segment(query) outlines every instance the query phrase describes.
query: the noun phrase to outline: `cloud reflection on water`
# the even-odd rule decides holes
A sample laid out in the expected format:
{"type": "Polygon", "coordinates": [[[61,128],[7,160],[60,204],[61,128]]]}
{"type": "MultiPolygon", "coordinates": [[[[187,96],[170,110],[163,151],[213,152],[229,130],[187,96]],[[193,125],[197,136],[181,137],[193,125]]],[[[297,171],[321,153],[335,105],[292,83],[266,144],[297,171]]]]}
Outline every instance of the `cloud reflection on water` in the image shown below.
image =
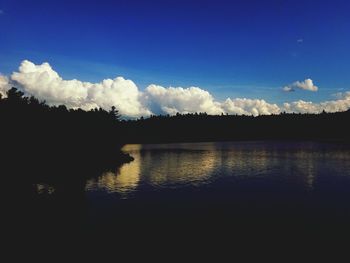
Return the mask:
{"type": "Polygon", "coordinates": [[[266,178],[282,181],[312,190],[317,177],[325,173],[329,174],[336,173],[344,174],[344,165],[350,168],[349,162],[343,162],[350,159],[348,152],[336,149],[322,148],[322,145],[313,143],[280,143],[252,142],[238,142],[234,143],[195,143],[144,145],[136,144],[124,146],[123,150],[129,153],[136,159],[132,162],[122,166],[116,171],[102,174],[98,179],[88,180],[86,190],[102,190],[112,193],[117,193],[125,197],[138,190],[138,186],[148,186],[156,189],[163,188],[178,188],[186,186],[199,187],[204,184],[210,184],[221,178],[236,178],[240,180],[247,180],[257,178],[266,178]]]}

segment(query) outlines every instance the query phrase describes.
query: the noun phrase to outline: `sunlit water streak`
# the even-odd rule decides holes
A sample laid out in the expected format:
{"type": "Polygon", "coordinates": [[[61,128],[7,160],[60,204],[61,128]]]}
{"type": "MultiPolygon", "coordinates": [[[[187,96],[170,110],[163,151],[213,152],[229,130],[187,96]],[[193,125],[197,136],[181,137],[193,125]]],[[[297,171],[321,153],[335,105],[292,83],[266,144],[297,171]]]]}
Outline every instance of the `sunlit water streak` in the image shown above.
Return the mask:
{"type": "Polygon", "coordinates": [[[350,151],[334,145],[308,142],[291,143],[253,142],[212,142],[206,143],[156,144],[140,144],[126,145],[122,150],[133,156],[135,160],[122,166],[118,170],[102,174],[99,178],[89,180],[86,185],[86,191],[105,192],[119,195],[123,198],[128,198],[139,192],[144,188],[157,190],[176,189],[187,187],[199,188],[214,185],[218,181],[230,183],[233,179],[241,181],[247,181],[258,178],[267,178],[294,185],[305,191],[312,191],[314,187],[318,177],[341,176],[350,176],[350,151]]]}

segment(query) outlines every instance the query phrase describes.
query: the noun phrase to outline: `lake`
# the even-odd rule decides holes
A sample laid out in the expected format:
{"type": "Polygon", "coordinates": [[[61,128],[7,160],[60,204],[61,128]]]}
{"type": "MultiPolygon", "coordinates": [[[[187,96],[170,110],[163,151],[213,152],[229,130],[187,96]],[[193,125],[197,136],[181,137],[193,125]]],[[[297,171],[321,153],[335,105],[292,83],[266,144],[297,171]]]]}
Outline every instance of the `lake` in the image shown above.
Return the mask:
{"type": "MultiPolygon", "coordinates": [[[[302,245],[309,250],[311,244],[319,246],[333,240],[346,240],[350,233],[350,147],[339,144],[308,142],[206,142],[201,143],[151,144],[135,144],[125,145],[123,150],[134,157],[134,161],[124,164],[114,171],[105,172],[99,176],[87,180],[81,192],[64,197],[59,201],[55,201],[55,197],[45,206],[53,210],[53,217],[66,225],[75,220],[72,229],[82,228],[87,240],[94,236],[95,240],[105,240],[107,236],[124,245],[165,247],[169,250],[195,246],[211,249],[238,243],[251,249],[271,244],[286,246],[302,245]]],[[[49,186],[37,185],[39,196],[54,196],[56,190],[49,186]]],[[[45,222],[51,222],[45,217],[45,222]]]]}
{"type": "Polygon", "coordinates": [[[203,143],[148,144],[135,144],[125,145],[122,150],[134,157],[134,161],[123,165],[115,171],[106,172],[96,179],[89,180],[86,185],[86,192],[91,193],[99,193],[109,195],[122,199],[136,199],[142,197],[145,192],[153,191],[159,193],[169,191],[190,189],[196,191],[217,189],[233,187],[232,191],[236,191],[239,185],[261,191],[279,191],[280,187],[286,188],[297,193],[310,193],[320,191],[326,187],[327,182],[335,184],[340,181],[348,181],[350,177],[350,149],[342,145],[308,142],[207,142],[203,143]]]}
{"type": "Polygon", "coordinates": [[[221,226],[234,226],[230,222],[235,222],[241,226],[249,223],[249,230],[254,226],[260,229],[261,225],[274,228],[278,225],[290,224],[289,229],[300,229],[307,226],[308,229],[324,227],[324,224],[335,224],[347,222],[350,214],[350,148],[338,144],[307,142],[207,142],[201,143],[158,144],[139,144],[125,145],[123,150],[133,156],[135,160],[122,166],[115,171],[106,172],[97,178],[88,180],[85,187],[92,224],[103,221],[107,225],[114,222],[115,218],[129,222],[136,218],[142,218],[143,222],[162,223],[175,221],[184,223],[195,222],[199,225],[220,221],[221,226]]]}

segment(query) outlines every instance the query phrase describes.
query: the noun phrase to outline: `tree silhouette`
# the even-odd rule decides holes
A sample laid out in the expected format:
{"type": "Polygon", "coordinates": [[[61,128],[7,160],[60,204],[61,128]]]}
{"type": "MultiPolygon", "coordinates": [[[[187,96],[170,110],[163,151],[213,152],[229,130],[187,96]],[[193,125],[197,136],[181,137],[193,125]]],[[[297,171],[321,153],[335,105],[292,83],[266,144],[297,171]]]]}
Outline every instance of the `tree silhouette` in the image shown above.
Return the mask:
{"type": "Polygon", "coordinates": [[[2,169],[19,174],[27,175],[26,180],[53,180],[61,180],[72,176],[71,172],[67,173],[66,169],[75,170],[77,177],[88,177],[96,169],[104,169],[108,167],[115,167],[119,164],[131,160],[130,156],[119,151],[123,142],[120,135],[119,119],[120,115],[114,106],[109,112],[100,108],[87,111],[79,109],[67,109],[65,105],[55,106],[48,106],[44,101],[40,101],[34,97],[29,97],[19,90],[12,88],[6,92],[8,96],[0,99],[1,136],[2,140],[0,153],[4,164],[2,169]],[[60,174],[37,171],[45,168],[50,171],[53,166],[57,171],[61,170],[60,174]],[[89,167],[86,173],[77,172],[85,167],[89,167]],[[35,167],[35,172],[30,169],[35,167]]]}
{"type": "MultiPolygon", "coordinates": [[[[98,107],[87,112],[81,109],[67,109],[65,105],[55,106],[50,106],[34,97],[29,97],[19,90],[12,88],[7,93],[7,97],[1,97],[0,102],[1,136],[1,149],[2,159],[9,170],[24,167],[33,167],[35,163],[56,168],[60,165],[80,168],[95,163],[97,167],[108,166],[112,163],[117,164],[131,159],[120,151],[121,146],[126,143],[142,143],[216,141],[251,140],[318,140],[327,141],[350,142],[350,128],[347,124],[350,120],[350,111],[334,113],[308,114],[288,114],[255,116],[221,114],[216,116],[210,115],[204,112],[190,114],[162,115],[132,120],[122,120],[118,111],[114,106],[108,111],[98,107]],[[20,160],[21,166],[16,163],[20,160]],[[107,159],[110,163],[106,164],[107,159]]],[[[66,173],[63,173],[59,176],[64,177],[66,173]]],[[[47,173],[43,177],[50,177],[47,173]]]]}

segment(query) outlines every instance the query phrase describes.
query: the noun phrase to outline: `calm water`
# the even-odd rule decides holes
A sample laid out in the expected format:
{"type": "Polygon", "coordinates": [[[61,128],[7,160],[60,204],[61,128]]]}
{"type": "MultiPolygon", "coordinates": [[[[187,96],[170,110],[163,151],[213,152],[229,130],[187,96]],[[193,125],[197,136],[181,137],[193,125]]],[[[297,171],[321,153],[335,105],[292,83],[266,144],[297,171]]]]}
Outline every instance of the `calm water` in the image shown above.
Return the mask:
{"type": "Polygon", "coordinates": [[[302,244],[308,249],[311,243],[318,249],[319,245],[327,244],[331,240],[346,240],[350,234],[350,150],[348,146],[324,143],[304,142],[220,142],[216,143],[196,143],[141,145],[126,145],[123,150],[131,154],[136,160],[122,166],[116,171],[106,173],[95,179],[88,180],[85,189],[88,211],[88,232],[100,233],[108,233],[112,231],[124,241],[136,236],[145,242],[156,233],[159,240],[182,240],[174,243],[189,246],[196,244],[206,245],[216,241],[219,247],[231,244],[223,241],[235,237],[235,242],[260,247],[268,239],[276,245],[289,243],[291,247],[302,244]]]}
{"type": "Polygon", "coordinates": [[[230,185],[233,187],[232,191],[237,190],[237,186],[241,185],[245,187],[250,186],[257,191],[278,191],[280,186],[296,192],[311,192],[321,190],[330,184],[339,190],[350,178],[350,149],[337,145],[307,142],[292,143],[252,142],[224,142],[212,143],[205,143],[157,144],[137,144],[127,145],[122,149],[134,157],[134,161],[124,165],[116,171],[107,172],[96,179],[89,180],[86,185],[87,192],[100,192],[124,199],[135,198],[142,195],[144,191],[164,192],[176,189],[180,191],[186,189],[197,190],[208,189],[221,191],[223,186],[227,189],[230,185]]]}
{"type": "MultiPolygon", "coordinates": [[[[150,252],[168,251],[169,255],[188,250],[197,255],[205,256],[204,251],[229,251],[240,246],[251,252],[264,245],[264,250],[275,252],[286,248],[295,254],[296,246],[302,247],[313,254],[311,247],[319,254],[321,246],[348,244],[350,233],[350,148],[342,145],[306,142],[241,142],[223,143],[198,143],[139,145],[127,145],[122,149],[136,159],[114,171],[107,172],[82,184],[81,191],[74,190],[64,194],[45,184],[37,185],[37,193],[47,193],[48,200],[38,207],[34,221],[39,226],[34,230],[41,229],[46,223],[46,229],[56,230],[59,234],[81,229],[87,242],[112,239],[109,244],[115,245],[113,252],[118,248],[148,247],[150,252]],[[192,250],[195,246],[200,250],[192,250]]],[[[31,208],[24,218],[34,214],[31,208]]]]}

